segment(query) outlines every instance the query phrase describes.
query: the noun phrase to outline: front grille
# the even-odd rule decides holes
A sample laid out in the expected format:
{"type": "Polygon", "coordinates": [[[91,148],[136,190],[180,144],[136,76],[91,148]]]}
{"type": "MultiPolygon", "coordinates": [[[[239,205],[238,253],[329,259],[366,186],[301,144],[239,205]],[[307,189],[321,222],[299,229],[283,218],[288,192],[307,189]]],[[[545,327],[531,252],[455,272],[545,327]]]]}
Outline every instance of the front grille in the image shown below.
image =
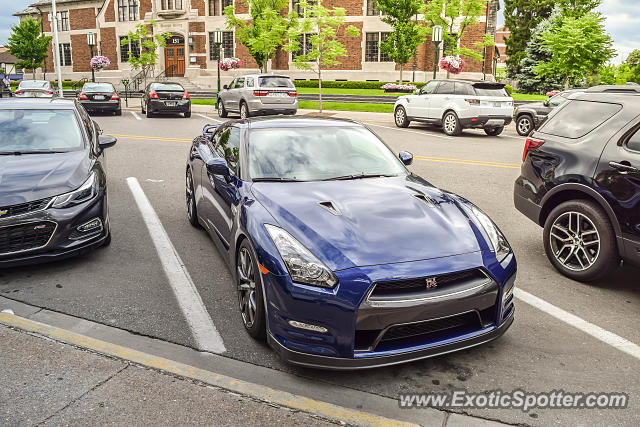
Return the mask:
{"type": "MultiPolygon", "coordinates": [[[[377,283],[371,294],[371,299],[386,297],[419,293],[424,293],[427,289],[427,276],[420,278],[392,281],[377,283]]],[[[478,269],[464,271],[429,277],[436,279],[436,289],[461,286],[471,286],[477,283],[485,282],[488,280],[486,275],[478,269]]]]}
{"type": "Polygon", "coordinates": [[[465,328],[472,330],[481,328],[480,320],[477,312],[474,311],[440,319],[433,320],[410,324],[394,326],[388,329],[379,342],[395,340],[417,336],[431,334],[437,332],[454,329],[465,328]]]}
{"type": "Polygon", "coordinates": [[[57,224],[47,221],[42,222],[36,222],[4,227],[0,228],[0,255],[40,248],[47,244],[55,230],[57,224]]]}
{"type": "Polygon", "coordinates": [[[9,217],[28,213],[44,209],[48,205],[52,198],[47,198],[30,202],[3,207],[0,207],[0,219],[8,218],[9,217]]]}

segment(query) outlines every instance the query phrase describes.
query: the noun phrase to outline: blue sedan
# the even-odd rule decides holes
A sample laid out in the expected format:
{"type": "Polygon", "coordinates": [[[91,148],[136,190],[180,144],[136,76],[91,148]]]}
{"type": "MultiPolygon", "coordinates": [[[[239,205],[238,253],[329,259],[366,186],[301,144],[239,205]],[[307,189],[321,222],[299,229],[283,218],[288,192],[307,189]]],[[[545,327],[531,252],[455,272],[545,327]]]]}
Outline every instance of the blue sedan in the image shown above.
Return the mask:
{"type": "Polygon", "coordinates": [[[247,332],[256,339],[265,339],[286,362],[302,366],[335,369],[355,369],[403,363],[475,346],[500,337],[514,321],[513,291],[516,274],[516,259],[503,233],[488,216],[466,199],[439,189],[406,169],[414,157],[406,151],[396,156],[368,127],[353,121],[307,117],[271,118],[230,121],[220,126],[206,126],[192,144],[185,171],[188,219],[193,226],[205,228],[232,270],[237,291],[239,315],[247,332]]]}

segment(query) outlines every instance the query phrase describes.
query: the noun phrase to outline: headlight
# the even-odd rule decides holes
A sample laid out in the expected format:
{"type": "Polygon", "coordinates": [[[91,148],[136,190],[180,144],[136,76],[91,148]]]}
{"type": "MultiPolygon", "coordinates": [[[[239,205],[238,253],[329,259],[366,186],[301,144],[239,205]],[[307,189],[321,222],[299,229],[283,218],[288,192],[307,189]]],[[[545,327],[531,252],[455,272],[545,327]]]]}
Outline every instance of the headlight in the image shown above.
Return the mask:
{"type": "Polygon", "coordinates": [[[98,192],[98,180],[94,171],[91,174],[84,184],[74,191],[61,195],[57,196],[51,206],[54,208],[65,208],[79,204],[90,200],[96,196],[98,192]]]}
{"type": "Polygon", "coordinates": [[[338,280],[325,264],[323,263],[291,235],[283,229],[273,225],[265,224],[265,227],[269,234],[285,264],[293,281],[326,288],[333,288],[337,285],[338,280]]]}
{"type": "Polygon", "coordinates": [[[493,222],[486,214],[476,207],[472,205],[471,208],[474,215],[488,236],[499,263],[510,253],[511,249],[505,237],[493,222]]]}

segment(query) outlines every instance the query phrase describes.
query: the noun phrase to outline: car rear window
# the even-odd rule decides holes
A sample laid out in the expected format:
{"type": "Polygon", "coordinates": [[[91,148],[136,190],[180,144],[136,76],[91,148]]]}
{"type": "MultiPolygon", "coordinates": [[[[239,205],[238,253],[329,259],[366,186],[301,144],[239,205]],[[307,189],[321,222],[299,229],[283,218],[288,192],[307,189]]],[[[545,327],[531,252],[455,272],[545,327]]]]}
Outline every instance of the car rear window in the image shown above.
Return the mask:
{"type": "Polygon", "coordinates": [[[276,76],[264,76],[259,78],[259,86],[262,87],[275,88],[279,87],[288,88],[294,88],[294,86],[290,79],[286,77],[276,76]]]}
{"type": "Polygon", "coordinates": [[[564,108],[560,109],[543,124],[539,131],[552,135],[572,139],[576,139],[581,138],[588,134],[608,120],[621,110],[622,106],[618,104],[596,102],[575,100],[571,100],[565,104],[564,108]]]}
{"type": "Polygon", "coordinates": [[[96,92],[112,92],[114,91],[114,87],[109,83],[86,83],[83,87],[83,91],[96,92]]]}
{"type": "Polygon", "coordinates": [[[84,145],[80,128],[74,110],[27,110],[17,109],[11,110],[0,110],[0,154],[49,152],[53,151],[60,152],[76,151],[82,149],[84,145]]]}
{"type": "Polygon", "coordinates": [[[478,96],[497,97],[509,97],[508,93],[507,92],[504,88],[484,88],[474,87],[476,95],[478,96]]]}
{"type": "Polygon", "coordinates": [[[49,87],[49,82],[47,81],[23,81],[19,83],[19,88],[24,89],[45,89],[49,87]]]}
{"type": "Polygon", "coordinates": [[[152,85],[152,89],[158,91],[184,91],[184,89],[181,85],[177,84],[164,84],[158,83],[160,84],[156,84],[152,85]]]}

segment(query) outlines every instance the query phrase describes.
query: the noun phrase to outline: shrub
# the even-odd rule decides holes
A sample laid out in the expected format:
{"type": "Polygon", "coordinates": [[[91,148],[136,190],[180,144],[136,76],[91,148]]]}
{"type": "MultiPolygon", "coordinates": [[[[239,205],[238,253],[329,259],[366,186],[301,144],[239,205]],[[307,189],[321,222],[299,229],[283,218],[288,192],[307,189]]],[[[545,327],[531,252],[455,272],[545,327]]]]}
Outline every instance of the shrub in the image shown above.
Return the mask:
{"type": "Polygon", "coordinates": [[[505,85],[505,89],[510,96],[513,92],[513,86],[509,85],[505,85]]]}
{"type": "MultiPolygon", "coordinates": [[[[380,89],[382,85],[387,84],[385,83],[398,84],[395,82],[362,81],[361,81],[322,81],[322,88],[332,88],[355,89],[380,89]]],[[[308,81],[304,80],[294,80],[293,82],[296,87],[305,88],[318,88],[318,80],[312,80],[308,81]]],[[[426,83],[412,83],[418,88],[420,88],[426,83]]]]}

